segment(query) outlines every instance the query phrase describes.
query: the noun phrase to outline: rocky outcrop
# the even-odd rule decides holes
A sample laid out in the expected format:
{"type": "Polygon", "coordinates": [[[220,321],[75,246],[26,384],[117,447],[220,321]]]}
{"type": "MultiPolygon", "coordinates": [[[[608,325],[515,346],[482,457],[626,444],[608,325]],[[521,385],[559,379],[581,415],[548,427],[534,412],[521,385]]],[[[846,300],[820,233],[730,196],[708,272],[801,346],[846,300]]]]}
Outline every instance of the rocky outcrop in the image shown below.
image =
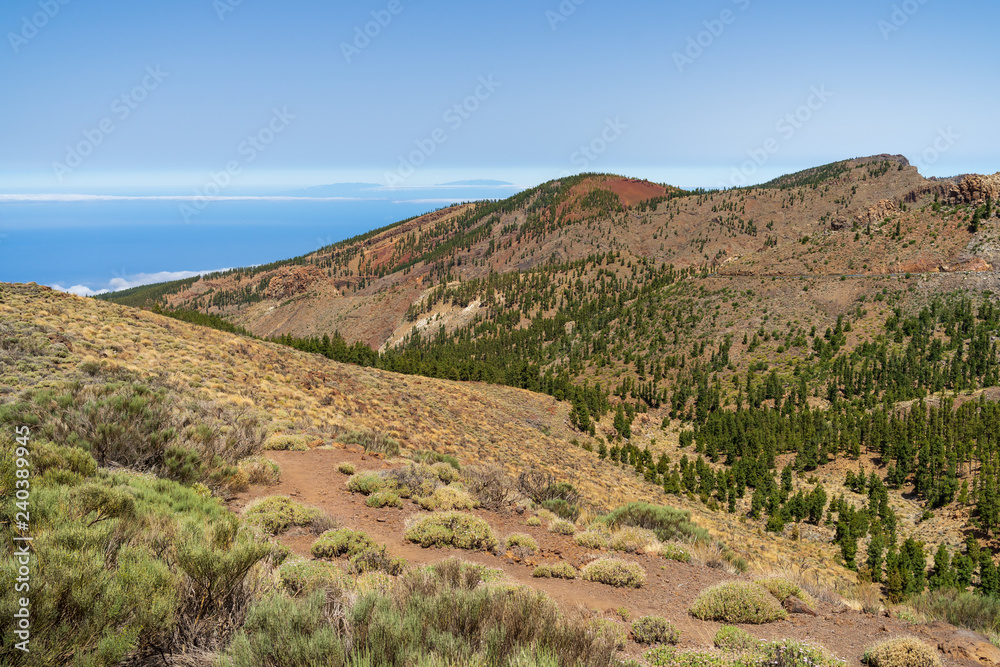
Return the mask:
{"type": "Polygon", "coordinates": [[[939,651],[956,662],[970,662],[985,665],[1000,665],[1000,649],[992,645],[986,637],[968,630],[958,629],[939,620],[919,628],[919,632],[930,639],[936,644],[939,651]]]}
{"type": "Polygon", "coordinates": [[[804,602],[795,596],[789,596],[782,604],[783,608],[791,614],[800,614],[812,616],[817,616],[817,613],[804,602]]]}
{"type": "Polygon", "coordinates": [[[976,174],[972,174],[965,176],[956,182],[944,186],[943,193],[946,199],[952,203],[979,204],[985,202],[988,197],[995,201],[1000,201],[1000,172],[992,175],[987,176],[976,174]]]}
{"type": "Polygon", "coordinates": [[[981,257],[972,257],[970,258],[960,258],[956,261],[945,264],[940,267],[940,272],[977,272],[992,271],[992,266],[981,257]]]}
{"type": "Polygon", "coordinates": [[[325,274],[316,266],[286,266],[277,270],[271,279],[265,291],[266,299],[286,299],[294,295],[307,291],[311,285],[322,278],[325,274]]]}
{"type": "Polygon", "coordinates": [[[889,216],[899,211],[896,203],[890,200],[883,199],[855,217],[861,225],[872,225],[881,223],[889,216]]]}
{"type": "Polygon", "coordinates": [[[840,231],[846,229],[850,224],[849,220],[843,216],[837,216],[832,219],[830,223],[830,227],[832,231],[840,231]]]}

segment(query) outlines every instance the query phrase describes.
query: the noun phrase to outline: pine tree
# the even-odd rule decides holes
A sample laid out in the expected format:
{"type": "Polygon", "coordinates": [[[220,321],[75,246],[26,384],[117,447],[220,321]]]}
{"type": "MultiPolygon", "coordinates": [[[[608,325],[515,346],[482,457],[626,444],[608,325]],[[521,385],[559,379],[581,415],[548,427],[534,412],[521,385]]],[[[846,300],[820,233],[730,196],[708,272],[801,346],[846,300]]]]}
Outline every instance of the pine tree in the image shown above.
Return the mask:
{"type": "Polygon", "coordinates": [[[877,583],[882,581],[883,554],[885,549],[884,540],[881,531],[876,531],[872,536],[868,544],[866,564],[871,574],[872,581],[877,583]]]}
{"type": "Polygon", "coordinates": [[[940,544],[936,552],[934,559],[934,569],[928,583],[930,590],[937,590],[943,588],[950,588],[955,586],[955,575],[953,570],[950,556],[944,544],[940,544]]]}

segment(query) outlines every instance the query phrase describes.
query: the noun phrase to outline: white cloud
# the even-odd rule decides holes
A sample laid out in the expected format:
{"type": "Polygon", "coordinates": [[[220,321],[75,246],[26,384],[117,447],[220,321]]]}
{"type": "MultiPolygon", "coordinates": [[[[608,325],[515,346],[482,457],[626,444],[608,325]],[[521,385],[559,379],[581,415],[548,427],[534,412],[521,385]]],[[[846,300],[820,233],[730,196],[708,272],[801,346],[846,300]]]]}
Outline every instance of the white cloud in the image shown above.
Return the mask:
{"type": "Polygon", "coordinates": [[[104,287],[100,287],[96,289],[83,285],[76,285],[67,288],[55,283],[50,288],[59,291],[87,297],[124,290],[145,285],[184,279],[227,270],[229,269],[214,269],[203,271],[187,271],[147,273],[142,273],[111,278],[104,287]]]}
{"type": "Polygon", "coordinates": [[[109,292],[109,290],[105,289],[95,291],[83,285],[76,285],[67,288],[58,284],[54,284],[49,287],[55,290],[72,294],[84,297],[90,297],[109,292]]]}

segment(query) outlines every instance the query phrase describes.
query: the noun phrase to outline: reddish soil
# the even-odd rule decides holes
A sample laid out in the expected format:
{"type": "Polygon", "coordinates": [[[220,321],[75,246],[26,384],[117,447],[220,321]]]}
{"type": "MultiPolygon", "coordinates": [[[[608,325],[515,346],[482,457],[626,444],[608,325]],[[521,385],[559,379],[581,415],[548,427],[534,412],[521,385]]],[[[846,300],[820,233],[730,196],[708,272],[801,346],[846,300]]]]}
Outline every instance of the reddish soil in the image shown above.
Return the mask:
{"type": "MultiPolygon", "coordinates": [[[[282,481],[273,487],[255,487],[231,499],[231,507],[238,512],[254,499],[274,495],[287,495],[306,505],[321,508],[343,526],[361,530],[413,564],[430,564],[453,556],[501,569],[513,580],[544,591],[561,604],[568,607],[581,606],[611,615],[619,608],[628,609],[632,619],[649,614],[667,617],[681,632],[680,648],[709,648],[720,623],[698,621],[686,612],[699,591],[716,582],[739,578],[724,571],[642,555],[628,555],[624,557],[644,565],[648,581],[641,590],[620,589],[581,580],[537,579],[531,576],[536,563],[565,560],[578,567],[593,559],[596,552],[576,546],[571,537],[552,534],[543,526],[533,527],[526,525],[527,514],[478,511],[500,537],[515,532],[531,534],[540,544],[540,555],[522,561],[489,553],[435,548],[426,549],[402,539],[408,517],[425,514],[412,500],[400,509],[372,509],[365,505],[363,496],[346,492],[344,475],[336,469],[341,462],[352,462],[358,470],[378,470],[397,466],[365,454],[356,445],[339,448],[297,452],[268,452],[268,456],[282,467],[282,481]]],[[[865,615],[837,603],[819,602],[818,616],[792,615],[789,620],[761,626],[742,626],[760,639],[792,638],[818,643],[853,665],[860,665],[859,660],[866,646],[876,639],[892,635],[928,632],[926,625],[920,630],[898,619],[865,615]]],[[[306,557],[315,535],[299,529],[282,535],[278,538],[296,553],[306,557]]],[[[932,640],[942,640],[955,630],[935,628],[932,640]]],[[[628,651],[637,655],[643,648],[631,643],[628,651]]]]}
{"type": "Polygon", "coordinates": [[[633,179],[614,179],[603,182],[600,186],[608,189],[618,195],[623,205],[628,207],[650,199],[668,194],[668,190],[662,186],[645,180],[633,179]]]}

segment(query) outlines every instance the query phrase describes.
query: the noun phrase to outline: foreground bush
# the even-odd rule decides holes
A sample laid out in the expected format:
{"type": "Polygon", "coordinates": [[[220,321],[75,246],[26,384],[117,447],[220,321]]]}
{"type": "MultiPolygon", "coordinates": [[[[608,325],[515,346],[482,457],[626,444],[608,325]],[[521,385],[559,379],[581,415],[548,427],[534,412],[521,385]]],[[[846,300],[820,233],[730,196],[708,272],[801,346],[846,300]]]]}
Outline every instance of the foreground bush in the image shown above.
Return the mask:
{"type": "Polygon", "coordinates": [[[303,600],[295,600],[279,593],[274,593],[255,604],[248,616],[244,626],[234,639],[226,654],[220,661],[220,667],[260,667],[266,665],[280,665],[284,667],[311,667],[315,665],[343,666],[345,662],[345,651],[340,639],[324,614],[326,595],[320,590],[303,600]]]}
{"type": "Polygon", "coordinates": [[[893,637],[876,643],[868,648],[863,657],[863,662],[870,667],[940,667],[941,663],[937,651],[921,641],[913,637],[893,637]]]}
{"type": "Polygon", "coordinates": [[[445,512],[421,519],[405,532],[405,538],[412,542],[418,543],[425,547],[436,546],[490,551],[496,548],[498,542],[488,524],[482,518],[459,512],[445,512]]]}
{"type": "Polygon", "coordinates": [[[760,649],[762,642],[748,632],[741,628],[729,625],[724,625],[719,629],[714,638],[713,642],[716,647],[725,650],[739,653],[754,651],[760,649]]]}
{"type": "Polygon", "coordinates": [[[374,541],[363,532],[345,528],[326,531],[312,545],[311,552],[314,557],[331,559],[343,556],[354,556],[376,545],[374,541]]]}
{"type": "Polygon", "coordinates": [[[446,562],[406,574],[394,585],[391,597],[375,594],[362,597],[346,614],[356,647],[351,657],[369,657],[371,661],[363,664],[394,665],[510,665],[534,665],[522,660],[526,648],[538,654],[556,656],[555,664],[610,667],[614,659],[614,648],[606,637],[594,634],[582,619],[562,614],[555,603],[545,595],[525,587],[499,588],[484,585],[477,568],[471,568],[456,561],[446,562]]]}
{"type": "Polygon", "coordinates": [[[347,589],[346,574],[336,565],[327,561],[307,560],[300,558],[290,558],[279,567],[278,574],[285,588],[293,595],[308,595],[319,589],[337,592],[347,589]]]}
{"type": "Polygon", "coordinates": [[[844,661],[839,660],[831,655],[822,647],[790,639],[786,639],[763,644],[760,648],[760,662],[765,665],[774,665],[792,667],[843,667],[844,661]]]}
{"type": "Polygon", "coordinates": [[[647,650],[642,657],[651,665],[655,667],[736,667],[735,663],[721,655],[707,651],[691,650],[682,651],[669,646],[660,646],[647,650]]]}
{"type": "Polygon", "coordinates": [[[276,463],[262,456],[255,456],[242,460],[237,466],[239,470],[246,474],[249,483],[269,486],[277,484],[280,480],[281,474],[280,466],[276,463]]]}
{"type": "MultiPolygon", "coordinates": [[[[31,664],[112,667],[135,653],[178,653],[197,644],[214,650],[227,642],[234,622],[241,622],[258,565],[270,552],[270,546],[239,527],[239,521],[216,500],[176,482],[140,474],[93,469],[90,458],[61,447],[41,447],[47,469],[41,478],[32,479],[31,511],[33,547],[28,566],[40,576],[31,593],[31,664]]],[[[14,444],[0,435],[0,518],[14,517],[14,444]]],[[[13,592],[19,563],[12,557],[0,559],[0,583],[13,592]]],[[[13,618],[17,602],[14,595],[0,596],[0,611],[6,619],[13,618]]],[[[7,543],[13,536],[8,523],[0,527],[0,537],[7,543]]]]}
{"type": "Polygon", "coordinates": [[[552,564],[546,564],[540,565],[533,571],[532,576],[538,578],[552,578],[575,579],[578,574],[577,570],[571,564],[563,562],[552,564]]]}
{"type": "Polygon", "coordinates": [[[308,526],[322,517],[320,509],[308,508],[286,496],[272,496],[252,502],[244,511],[244,519],[250,524],[259,527],[268,534],[275,535],[295,526],[302,527],[308,526]]]}
{"type": "Polygon", "coordinates": [[[397,576],[403,573],[407,567],[407,561],[401,557],[391,556],[384,545],[379,545],[364,549],[350,559],[351,570],[359,575],[371,572],[381,572],[388,575],[397,576]]]}
{"type": "Polygon", "coordinates": [[[674,626],[664,618],[656,616],[646,616],[638,619],[632,623],[632,632],[635,642],[641,644],[676,644],[679,639],[680,635],[674,626]]]}
{"type": "Polygon", "coordinates": [[[699,594],[693,603],[690,612],[698,619],[722,621],[729,623],[738,623],[761,624],[785,619],[788,615],[775,598],[764,588],[756,584],[744,582],[724,582],[707,588],[699,594]]]}
{"type": "Polygon", "coordinates": [[[582,569],[582,578],[589,581],[593,581],[617,587],[623,587],[640,588],[645,582],[645,572],[642,566],[637,563],[609,558],[604,558],[593,561],[582,569]]]}

